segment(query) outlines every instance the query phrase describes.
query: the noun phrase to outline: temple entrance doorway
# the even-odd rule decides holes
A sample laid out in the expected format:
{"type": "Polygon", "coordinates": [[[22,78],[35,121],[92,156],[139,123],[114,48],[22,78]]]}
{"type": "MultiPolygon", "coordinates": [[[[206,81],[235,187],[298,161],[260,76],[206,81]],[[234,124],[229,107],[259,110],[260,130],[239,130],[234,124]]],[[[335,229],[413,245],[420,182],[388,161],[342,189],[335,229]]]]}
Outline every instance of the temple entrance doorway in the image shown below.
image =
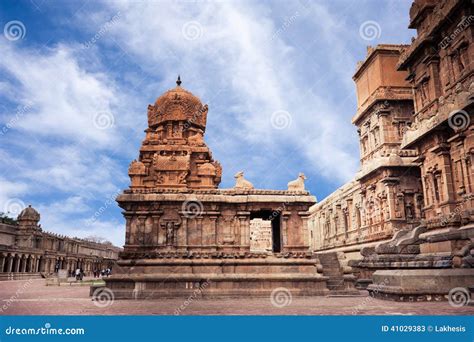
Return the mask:
{"type": "Polygon", "coordinates": [[[250,220],[255,219],[261,219],[265,221],[271,221],[271,248],[273,253],[277,253],[281,252],[282,242],[281,244],[280,212],[272,210],[258,210],[260,211],[251,212],[250,216],[250,220]]]}

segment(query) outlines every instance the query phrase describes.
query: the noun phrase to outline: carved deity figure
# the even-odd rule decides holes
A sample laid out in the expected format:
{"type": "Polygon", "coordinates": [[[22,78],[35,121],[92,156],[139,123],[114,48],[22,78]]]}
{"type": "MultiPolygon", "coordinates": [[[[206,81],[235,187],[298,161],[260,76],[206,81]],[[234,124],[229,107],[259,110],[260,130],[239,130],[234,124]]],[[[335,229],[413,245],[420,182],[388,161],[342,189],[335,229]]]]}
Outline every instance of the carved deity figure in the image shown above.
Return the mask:
{"type": "Polygon", "coordinates": [[[175,230],[174,224],[170,221],[166,223],[166,244],[170,246],[173,245],[174,239],[174,228],[175,230]]]}

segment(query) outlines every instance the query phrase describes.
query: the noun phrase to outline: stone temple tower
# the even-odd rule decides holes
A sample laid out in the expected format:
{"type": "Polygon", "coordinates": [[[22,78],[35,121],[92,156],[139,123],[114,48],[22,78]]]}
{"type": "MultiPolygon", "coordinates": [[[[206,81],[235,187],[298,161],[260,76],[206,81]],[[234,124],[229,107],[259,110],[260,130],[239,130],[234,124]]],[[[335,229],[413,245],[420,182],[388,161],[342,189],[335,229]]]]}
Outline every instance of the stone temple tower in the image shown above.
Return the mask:
{"type": "Polygon", "coordinates": [[[187,296],[199,287],[204,295],[229,295],[270,294],[274,288],[284,287],[294,295],[327,294],[326,278],[320,274],[321,266],[317,258],[309,251],[308,210],[317,200],[304,189],[304,175],[300,174],[297,180],[290,182],[287,190],[272,190],[254,189],[252,184],[243,177],[243,171],[236,175],[236,187],[229,189],[218,189],[222,173],[221,165],[214,159],[204,140],[208,108],[195,96],[181,87],[181,81],[178,77],[177,86],[161,95],[148,109],[148,127],[145,131],[146,135],[139,152],[139,157],[130,164],[129,173],[131,184],[117,198],[126,220],[125,246],[112,276],[106,280],[107,287],[114,292],[115,298],[147,298],[167,296],[187,296]]]}
{"type": "Polygon", "coordinates": [[[148,126],[145,139],[142,144],[139,160],[131,163],[129,173],[132,182],[131,189],[161,188],[186,189],[216,189],[221,181],[222,169],[219,163],[213,160],[209,149],[204,142],[203,137],[205,131],[208,107],[202,104],[198,98],[188,91],[181,87],[181,81],[179,77],[176,87],[166,92],[157,99],[154,105],[148,105],[148,126]]]}

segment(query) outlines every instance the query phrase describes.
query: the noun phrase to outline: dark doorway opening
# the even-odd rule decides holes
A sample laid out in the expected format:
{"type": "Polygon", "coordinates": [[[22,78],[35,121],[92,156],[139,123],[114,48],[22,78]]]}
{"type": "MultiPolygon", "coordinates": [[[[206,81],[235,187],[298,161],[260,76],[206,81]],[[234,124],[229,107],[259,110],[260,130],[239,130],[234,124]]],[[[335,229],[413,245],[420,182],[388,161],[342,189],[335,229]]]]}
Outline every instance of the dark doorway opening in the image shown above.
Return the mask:
{"type": "Polygon", "coordinates": [[[276,211],[270,210],[260,210],[255,212],[251,212],[250,219],[258,218],[271,221],[272,231],[272,250],[275,254],[281,252],[282,243],[281,243],[280,212],[275,210],[276,211]]]}

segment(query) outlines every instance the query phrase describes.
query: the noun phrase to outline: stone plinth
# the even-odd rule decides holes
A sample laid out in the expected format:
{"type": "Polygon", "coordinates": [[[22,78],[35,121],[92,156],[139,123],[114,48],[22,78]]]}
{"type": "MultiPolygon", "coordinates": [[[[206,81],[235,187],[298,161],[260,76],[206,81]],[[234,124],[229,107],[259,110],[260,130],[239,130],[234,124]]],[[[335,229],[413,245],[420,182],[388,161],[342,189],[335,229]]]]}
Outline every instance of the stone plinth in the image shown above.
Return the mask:
{"type": "Polygon", "coordinates": [[[474,269],[418,269],[416,270],[382,270],[376,271],[373,275],[373,284],[368,286],[369,292],[375,297],[400,301],[440,300],[446,299],[448,294],[452,289],[461,287],[466,289],[474,283],[474,269]]]}
{"type": "Polygon", "coordinates": [[[116,298],[126,298],[141,299],[145,298],[186,297],[198,293],[199,296],[209,297],[242,296],[268,296],[277,288],[284,288],[294,296],[323,295],[327,294],[326,282],[327,278],[317,273],[316,260],[311,258],[264,256],[251,258],[242,256],[242,259],[182,259],[178,258],[166,259],[145,259],[119,262],[119,271],[111,277],[105,280],[107,287],[113,291],[116,298]]]}

